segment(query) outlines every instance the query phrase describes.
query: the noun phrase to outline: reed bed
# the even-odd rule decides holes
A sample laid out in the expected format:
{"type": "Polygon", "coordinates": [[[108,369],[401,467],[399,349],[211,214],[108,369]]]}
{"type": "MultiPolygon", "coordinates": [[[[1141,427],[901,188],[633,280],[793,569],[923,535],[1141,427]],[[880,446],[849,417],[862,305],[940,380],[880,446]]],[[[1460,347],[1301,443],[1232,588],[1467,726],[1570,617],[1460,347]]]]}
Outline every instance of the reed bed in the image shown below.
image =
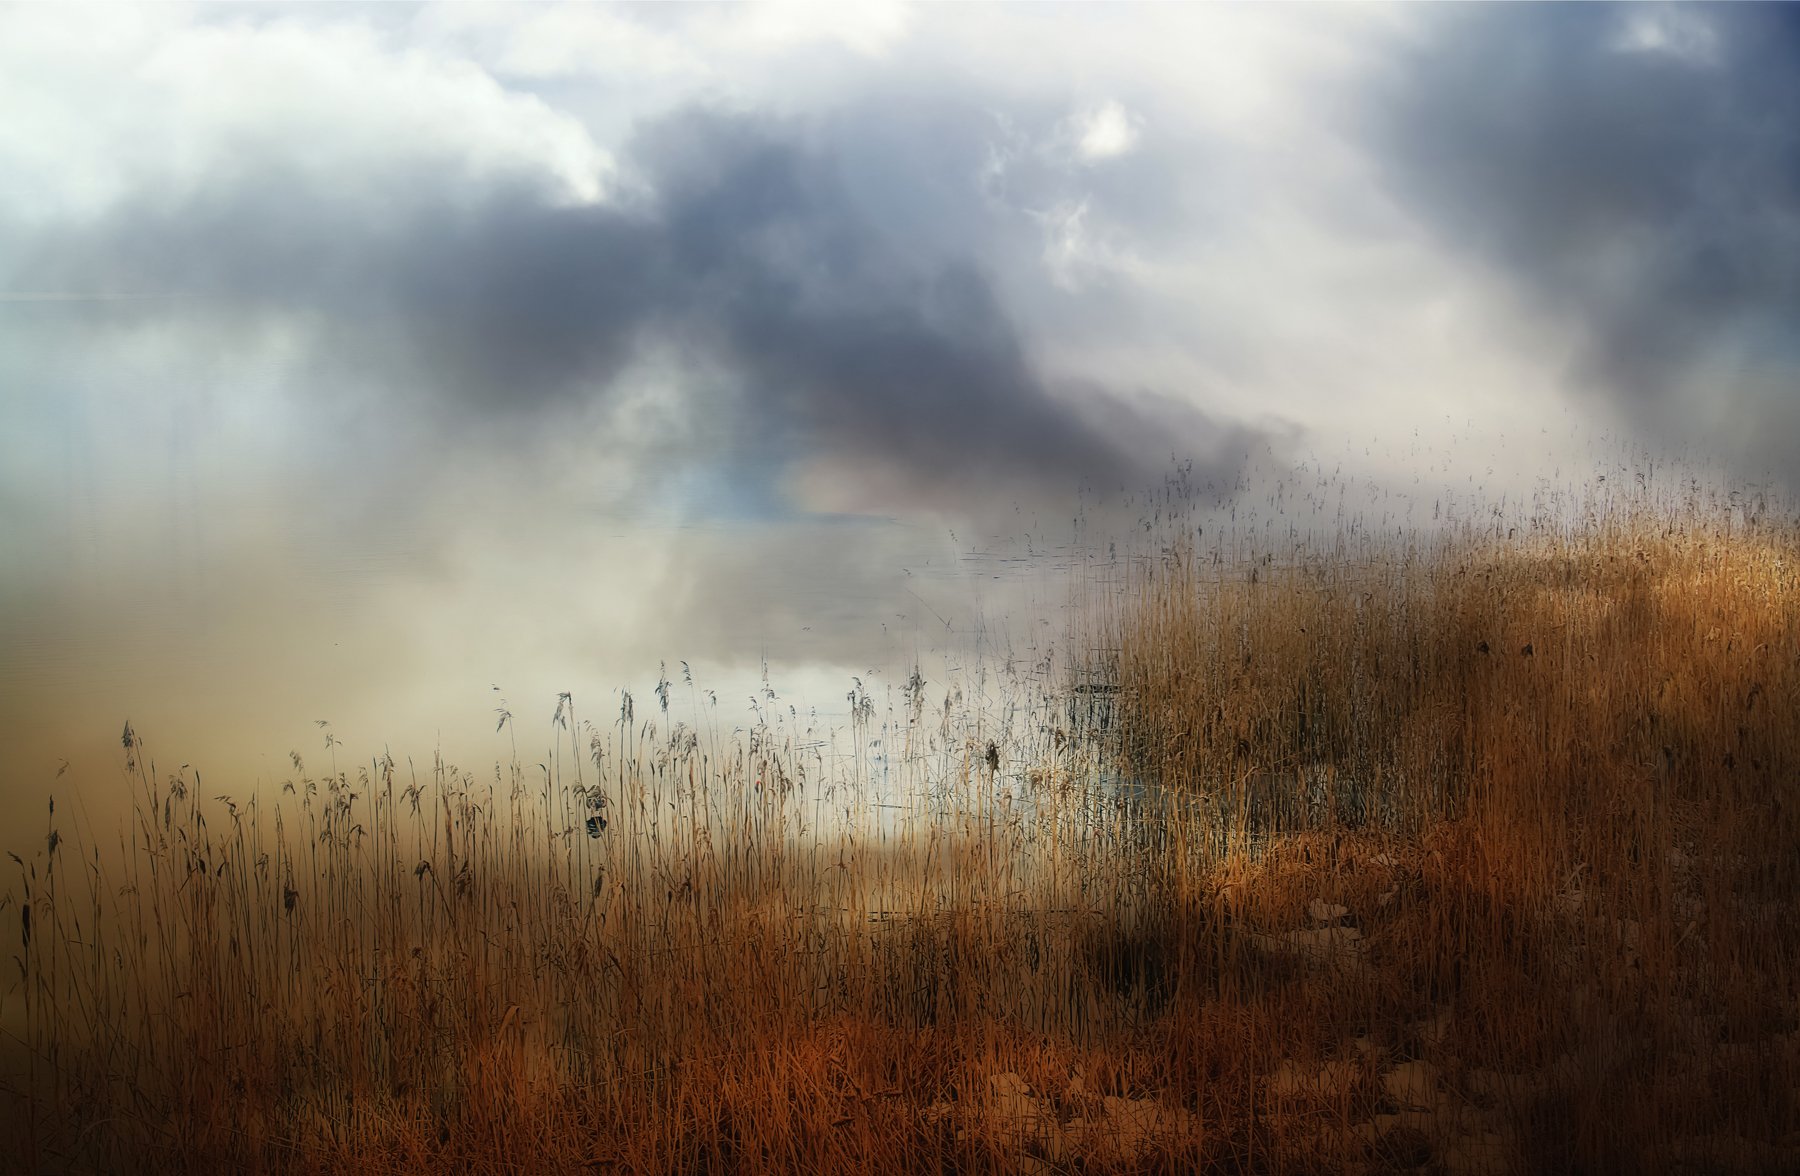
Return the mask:
{"type": "MultiPolygon", "coordinates": [[[[122,738],[136,808],[124,841],[110,854],[70,836],[52,803],[47,834],[6,901],[18,920],[17,982],[26,1070],[10,1092],[21,1157],[29,1169],[382,1169],[907,1170],[957,1154],[975,1166],[1005,1152],[942,1111],[1025,1043],[1070,1037],[1069,1048],[1133,1014],[1081,954],[1151,901],[1143,869],[1129,858],[1133,826],[1077,780],[1076,748],[1034,786],[1002,780],[998,747],[950,712],[929,716],[911,703],[880,721],[868,696],[855,692],[843,747],[811,736],[792,712],[731,735],[669,719],[669,707],[640,722],[629,695],[610,727],[577,722],[565,697],[535,781],[516,763],[484,780],[439,761],[422,775],[391,759],[314,776],[296,753],[294,778],[272,796],[210,798],[191,771],[159,774],[135,731],[122,738]]],[[[1000,741],[1022,748],[1037,716],[1016,710],[1000,741]]]]}
{"type": "Polygon", "coordinates": [[[561,697],[541,759],[477,772],[393,760],[307,771],[267,795],[212,795],[193,772],[159,773],[135,731],[121,741],[134,816],[112,845],[55,810],[3,902],[18,948],[5,1008],[16,1064],[1,1097],[13,1144],[0,1163],[31,1171],[1259,1172],[1780,1172],[1800,1162],[1800,1003],[1795,990],[1800,686],[1800,528],[1765,509],[1646,493],[1355,543],[1202,546],[1178,509],[1135,575],[1084,601],[1079,660],[946,691],[940,711],[918,676],[885,700],[855,688],[845,729],[824,734],[769,694],[746,729],[722,731],[712,707],[673,708],[666,683],[646,718],[625,694],[615,721],[581,721],[561,697]]]}
{"type": "Polygon", "coordinates": [[[1424,1062],[1433,1099],[1386,1096],[1385,1112],[1362,1129],[1372,1141],[1413,1130],[1410,1158],[1452,1168],[1489,1149],[1497,1171],[1800,1171],[1800,926],[1800,526],[1756,495],[1704,496],[1695,483],[1663,489],[1642,476],[1438,527],[1327,545],[1222,537],[1210,551],[1184,538],[1152,558],[1096,628],[1122,720],[1114,745],[1127,770],[1230,811],[1246,841],[1279,847],[1183,881],[1213,918],[1236,912],[1269,934],[1307,924],[1309,903],[1341,906],[1356,935],[1336,944],[1392,999],[1414,999],[1438,1030],[1397,1054],[1424,1062]],[[1460,1139],[1444,1125],[1458,1115],[1477,1124],[1481,1145],[1460,1139]]]}

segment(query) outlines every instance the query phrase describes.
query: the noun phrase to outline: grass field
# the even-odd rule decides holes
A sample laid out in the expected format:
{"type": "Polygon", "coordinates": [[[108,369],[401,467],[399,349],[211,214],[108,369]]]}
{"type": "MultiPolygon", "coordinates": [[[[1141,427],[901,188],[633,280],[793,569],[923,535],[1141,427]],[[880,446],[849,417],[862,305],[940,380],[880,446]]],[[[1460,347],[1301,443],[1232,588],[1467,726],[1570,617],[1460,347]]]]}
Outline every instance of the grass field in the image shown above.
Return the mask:
{"type": "Polygon", "coordinates": [[[846,729],[820,736],[770,698],[765,722],[731,733],[658,697],[593,722],[560,700],[548,754],[481,772],[384,760],[344,771],[295,758],[290,786],[248,799],[157,768],[133,731],[121,741],[136,814],[116,838],[76,836],[63,811],[21,837],[4,915],[15,967],[4,991],[20,1069],[5,1093],[11,1163],[30,1170],[815,1172],[1779,1172],[1800,1169],[1800,792],[1800,525],[1754,499],[1605,491],[1534,515],[1259,550],[1169,524],[1123,585],[1083,593],[1078,659],[1053,687],[1003,676],[1004,722],[906,686],[886,701],[853,693],[846,729]]]}

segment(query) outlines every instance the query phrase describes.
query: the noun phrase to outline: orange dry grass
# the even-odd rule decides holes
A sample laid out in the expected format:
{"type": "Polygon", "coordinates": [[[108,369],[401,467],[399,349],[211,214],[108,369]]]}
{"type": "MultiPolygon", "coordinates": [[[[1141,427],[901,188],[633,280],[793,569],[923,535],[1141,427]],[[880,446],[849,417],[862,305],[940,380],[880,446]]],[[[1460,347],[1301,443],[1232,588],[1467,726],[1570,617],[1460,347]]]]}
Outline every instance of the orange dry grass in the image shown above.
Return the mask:
{"type": "MultiPolygon", "coordinates": [[[[921,716],[891,720],[921,748],[900,754],[912,811],[894,828],[873,826],[860,756],[833,765],[787,730],[762,726],[729,743],[678,724],[663,737],[626,713],[612,730],[577,727],[592,767],[570,756],[533,791],[516,771],[486,786],[442,763],[423,781],[382,760],[355,776],[302,777],[277,797],[206,801],[187,772],[161,780],[131,734],[127,768],[140,794],[128,840],[112,858],[58,834],[20,868],[17,1002],[27,1063],[8,1108],[30,1169],[208,1169],[381,1170],[619,1167],[635,1171],[915,1170],[954,1156],[959,1167],[1010,1162],[984,1117],[928,1111],[970,1089],[984,1099],[989,1068],[1035,1040],[1109,1038],[1136,1015],[1076,949],[1090,934],[1149,905],[1118,821],[1072,820],[1069,807],[1094,801],[1056,768],[1066,807],[1038,809],[999,784],[978,741],[927,738],[921,716]],[[827,833],[818,828],[835,808],[851,814],[827,833]]],[[[869,738],[869,711],[859,707],[855,741],[869,738]]]]}
{"type": "Polygon", "coordinates": [[[1263,815],[1265,832],[1312,831],[1312,865],[1293,883],[1269,859],[1238,885],[1235,909],[1266,925],[1294,924],[1310,895],[1325,892],[1360,916],[1374,983],[1456,1009],[1453,1063],[1469,1070],[1553,1067],[1557,1082],[1521,1082],[1511,1121],[1523,1170],[1789,1170],[1800,1163],[1800,1005],[1793,986],[1800,936],[1792,901],[1800,870],[1800,526],[1728,503],[1669,502],[1643,494],[1591,504],[1573,527],[1523,519],[1516,527],[1460,528],[1343,557],[1213,562],[1179,546],[1142,576],[1095,643],[1113,649],[1126,720],[1118,750],[1137,774],[1210,795],[1218,808],[1263,815]],[[1379,834],[1393,867],[1344,858],[1345,837],[1379,834]]]}
{"type": "Polygon", "coordinates": [[[294,781],[293,795],[210,801],[187,774],[162,778],[128,737],[136,817],[115,854],[52,828],[5,901],[20,947],[6,1009],[24,1064],[7,1087],[8,1163],[36,1170],[1367,1172],[1793,1171],[1800,1156],[1800,1012],[1792,987],[1800,834],[1791,790],[1800,766],[1800,540],[1791,524],[1645,500],[1612,504],[1574,526],[1455,533],[1331,558],[1206,557],[1177,548],[1118,597],[1091,605],[1115,722],[1094,733],[1091,692],[1070,703],[1015,680],[1010,726],[982,712],[927,719],[913,697],[882,721],[859,691],[847,756],[777,722],[732,738],[623,713],[610,729],[566,721],[534,787],[517,766],[485,783],[442,763],[420,780],[390,761],[294,781]],[[906,813],[881,824],[866,749],[880,738],[906,813]]]}

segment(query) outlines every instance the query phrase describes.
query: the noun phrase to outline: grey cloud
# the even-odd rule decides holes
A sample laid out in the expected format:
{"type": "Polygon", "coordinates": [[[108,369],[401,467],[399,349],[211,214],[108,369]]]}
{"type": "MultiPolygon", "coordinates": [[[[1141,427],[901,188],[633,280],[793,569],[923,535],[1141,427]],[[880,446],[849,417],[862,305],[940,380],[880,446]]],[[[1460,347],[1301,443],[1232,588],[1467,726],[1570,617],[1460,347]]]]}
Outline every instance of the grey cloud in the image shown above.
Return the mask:
{"type": "MultiPolygon", "coordinates": [[[[1585,376],[1611,391],[1626,412],[1668,433],[1695,427],[1695,401],[1728,394],[1770,428],[1794,425],[1794,387],[1800,376],[1800,157],[1800,17],[1788,6],[1632,6],[1481,7],[1433,14],[1432,35],[1401,61],[1375,101],[1375,141],[1399,193],[1449,240],[1512,279],[1534,307],[1577,324],[1585,334],[1585,376]],[[1645,21],[1659,21],[1682,37],[1644,37],[1645,21]]],[[[1758,457],[1780,457],[1765,441],[1758,457]]]]}
{"type": "Polygon", "coordinates": [[[913,233],[894,235],[861,211],[827,151],[808,149],[795,129],[752,119],[692,113],[645,127],[626,155],[640,195],[603,206],[565,205],[515,181],[471,192],[440,176],[405,172],[330,188],[270,166],[177,199],[151,192],[100,224],[71,225],[38,242],[10,280],[24,286],[127,290],[157,299],[95,305],[98,319],[174,317],[228,329],[263,316],[301,323],[316,332],[324,370],[363,383],[410,387],[450,418],[492,423],[606,396],[647,337],[713,356],[738,384],[733,418],[758,453],[874,463],[917,499],[939,505],[995,487],[1026,490],[1143,482],[1159,476],[1173,450],[1215,452],[1224,436],[1202,414],[1175,415],[1147,434],[1115,431],[1113,396],[1089,394],[1085,406],[1060,397],[1033,366],[1025,342],[975,258],[941,255],[913,233]]]}
{"type": "MultiPolygon", "coordinates": [[[[322,333],[330,362],[368,369],[377,377],[417,380],[466,408],[498,410],[564,397],[584,373],[608,379],[628,357],[630,334],[646,316],[646,286],[655,274],[652,235],[612,209],[553,208],[541,193],[513,187],[481,194],[472,206],[391,189],[372,201],[366,193],[326,190],[276,168],[175,202],[151,196],[96,226],[78,225],[39,245],[16,281],[54,288],[119,290],[146,297],[96,304],[91,314],[102,323],[171,317],[229,329],[264,316],[294,316],[322,333]]],[[[425,189],[433,177],[405,177],[425,189]]]]}

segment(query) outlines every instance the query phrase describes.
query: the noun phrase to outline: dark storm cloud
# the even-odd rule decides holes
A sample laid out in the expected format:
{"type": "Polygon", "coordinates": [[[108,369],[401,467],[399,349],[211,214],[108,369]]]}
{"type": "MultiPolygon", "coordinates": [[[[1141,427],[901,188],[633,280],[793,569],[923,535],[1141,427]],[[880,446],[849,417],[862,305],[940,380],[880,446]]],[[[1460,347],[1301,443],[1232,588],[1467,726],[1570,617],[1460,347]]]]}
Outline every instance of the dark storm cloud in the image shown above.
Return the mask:
{"type": "Polygon", "coordinates": [[[1712,382],[1735,368],[1744,377],[1736,395],[1771,424],[1791,419],[1800,370],[1800,36],[1800,12],[1789,6],[1634,7],[1579,5],[1463,8],[1434,14],[1430,35],[1397,63],[1392,87],[1378,91],[1376,143],[1403,198],[1422,211],[1451,243],[1489,261],[1516,282],[1534,307],[1576,324],[1585,332],[1587,375],[1608,388],[1628,411],[1666,430],[1693,423],[1682,398],[1725,391],[1712,382]]]}
{"type": "Polygon", "coordinates": [[[96,305],[95,316],[175,316],[231,331],[264,317],[300,323],[316,334],[327,371],[422,390],[457,418],[488,421],[606,395],[649,337],[716,360],[738,386],[729,407],[741,432],[768,453],[878,464],[898,483],[939,503],[986,489],[1137,485],[1159,476],[1174,451],[1242,449],[1249,433],[1217,430],[1199,414],[1174,410],[1147,422],[1102,391],[1070,399],[1049,388],[989,282],[973,259],[937,254],[931,241],[889,235],[855,205],[828,152],[810,150],[776,124],[692,114],[645,129],[627,155],[628,197],[602,206],[559,203],[529,184],[494,184],[473,193],[431,173],[349,178],[329,186],[270,165],[217,181],[182,199],[149,192],[101,224],[73,226],[40,242],[12,282],[30,287],[125,290],[157,299],[96,305]]]}

